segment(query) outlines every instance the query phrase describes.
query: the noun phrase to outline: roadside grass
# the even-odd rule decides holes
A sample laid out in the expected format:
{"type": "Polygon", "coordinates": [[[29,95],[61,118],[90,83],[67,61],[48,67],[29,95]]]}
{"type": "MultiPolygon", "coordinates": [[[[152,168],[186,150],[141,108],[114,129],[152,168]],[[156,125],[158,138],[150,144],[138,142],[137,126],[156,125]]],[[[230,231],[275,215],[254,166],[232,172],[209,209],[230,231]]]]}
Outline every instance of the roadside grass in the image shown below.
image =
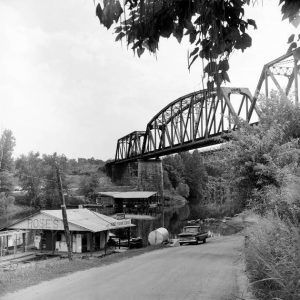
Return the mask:
{"type": "Polygon", "coordinates": [[[119,253],[113,252],[108,255],[99,257],[95,256],[82,256],[83,258],[74,257],[74,259],[70,262],[65,257],[64,259],[54,258],[42,261],[38,261],[30,264],[20,264],[16,270],[12,271],[4,271],[0,269],[0,297],[7,293],[12,292],[46,281],[70,274],[75,272],[97,267],[103,266],[122,261],[123,260],[152,251],[164,248],[163,244],[158,246],[150,246],[138,249],[133,249],[119,253]]]}
{"type": "Polygon", "coordinates": [[[300,236],[299,227],[289,224],[274,216],[269,216],[265,218],[259,218],[257,224],[250,227],[246,230],[245,251],[246,267],[252,289],[253,294],[259,299],[269,300],[273,299],[280,300],[296,300],[300,299],[300,236]]]}

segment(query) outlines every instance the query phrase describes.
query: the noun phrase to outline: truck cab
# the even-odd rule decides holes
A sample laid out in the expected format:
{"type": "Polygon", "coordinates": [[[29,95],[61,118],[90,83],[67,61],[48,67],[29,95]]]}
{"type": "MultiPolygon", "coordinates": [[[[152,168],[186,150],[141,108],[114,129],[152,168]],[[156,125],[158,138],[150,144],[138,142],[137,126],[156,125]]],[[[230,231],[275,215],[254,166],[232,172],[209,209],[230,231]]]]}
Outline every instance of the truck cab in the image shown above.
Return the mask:
{"type": "Polygon", "coordinates": [[[196,225],[192,226],[186,226],[184,227],[182,232],[178,235],[180,245],[187,244],[197,244],[201,241],[204,243],[206,243],[206,239],[208,238],[208,232],[203,229],[200,225],[196,225]]]}

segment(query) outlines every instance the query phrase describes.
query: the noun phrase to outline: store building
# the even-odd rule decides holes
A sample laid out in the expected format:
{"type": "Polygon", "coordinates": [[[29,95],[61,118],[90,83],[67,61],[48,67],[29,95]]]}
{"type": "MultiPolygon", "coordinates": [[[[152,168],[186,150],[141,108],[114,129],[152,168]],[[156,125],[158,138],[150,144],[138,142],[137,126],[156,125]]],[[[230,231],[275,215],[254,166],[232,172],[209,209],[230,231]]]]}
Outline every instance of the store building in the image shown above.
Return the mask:
{"type": "MultiPolygon", "coordinates": [[[[67,216],[69,228],[71,235],[72,250],[74,253],[91,252],[105,249],[109,236],[109,231],[120,229],[127,229],[128,234],[128,238],[130,238],[130,228],[135,225],[131,223],[131,219],[125,219],[119,220],[84,208],[82,209],[67,209],[67,216]]],[[[34,231],[35,236],[34,240],[34,244],[37,249],[55,252],[55,251],[62,252],[67,251],[67,247],[61,210],[41,210],[41,211],[13,224],[8,227],[9,230],[25,230],[34,231]]]]}

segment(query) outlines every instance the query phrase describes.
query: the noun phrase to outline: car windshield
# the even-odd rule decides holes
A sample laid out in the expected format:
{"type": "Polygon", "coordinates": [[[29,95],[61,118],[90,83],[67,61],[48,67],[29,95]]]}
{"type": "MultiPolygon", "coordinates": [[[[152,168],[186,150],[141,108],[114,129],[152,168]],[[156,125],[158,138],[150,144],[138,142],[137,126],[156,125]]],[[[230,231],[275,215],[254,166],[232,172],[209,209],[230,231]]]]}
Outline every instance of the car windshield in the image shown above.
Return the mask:
{"type": "Polygon", "coordinates": [[[198,231],[198,227],[185,227],[183,231],[183,232],[188,233],[197,233],[198,231]]]}

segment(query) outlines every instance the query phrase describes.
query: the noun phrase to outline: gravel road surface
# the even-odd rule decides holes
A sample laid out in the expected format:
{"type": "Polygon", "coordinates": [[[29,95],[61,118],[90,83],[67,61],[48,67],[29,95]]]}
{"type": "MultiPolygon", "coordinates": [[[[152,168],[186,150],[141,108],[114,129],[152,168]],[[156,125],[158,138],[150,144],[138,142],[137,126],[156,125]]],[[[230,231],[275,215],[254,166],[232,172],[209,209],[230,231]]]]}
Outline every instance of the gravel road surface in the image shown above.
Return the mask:
{"type": "Polygon", "coordinates": [[[109,265],[78,272],[24,289],[14,293],[4,295],[2,299],[9,300],[15,299],[30,300],[60,300],[94,299],[119,300],[124,299],[132,300],[155,299],[202,300],[219,300],[250,299],[247,291],[247,281],[244,271],[244,265],[241,255],[243,240],[241,235],[228,236],[208,239],[206,244],[180,246],[182,247],[167,248],[151,252],[109,265]]]}

